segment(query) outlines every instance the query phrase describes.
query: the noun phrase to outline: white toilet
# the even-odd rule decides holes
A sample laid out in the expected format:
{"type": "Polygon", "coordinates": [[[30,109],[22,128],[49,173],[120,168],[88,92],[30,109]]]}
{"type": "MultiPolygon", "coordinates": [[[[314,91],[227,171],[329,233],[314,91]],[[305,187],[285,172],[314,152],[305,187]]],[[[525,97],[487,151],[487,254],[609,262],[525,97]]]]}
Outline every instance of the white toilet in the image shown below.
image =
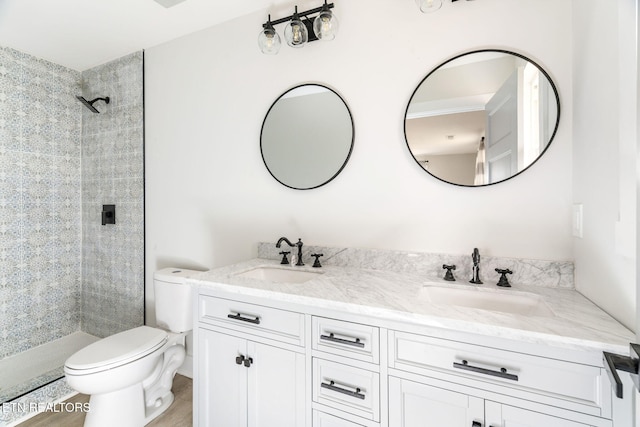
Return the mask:
{"type": "Polygon", "coordinates": [[[84,425],[88,427],[140,427],[147,424],[170,406],[174,398],[171,388],[176,370],[184,363],[185,353],[184,345],[186,334],[193,329],[193,288],[186,284],[186,279],[200,272],[186,269],[166,268],[154,273],[155,302],[157,323],[163,329],[142,326],[107,337],[80,350],[67,359],[64,367],[67,383],[78,392],[90,395],[90,406],[84,425]]]}

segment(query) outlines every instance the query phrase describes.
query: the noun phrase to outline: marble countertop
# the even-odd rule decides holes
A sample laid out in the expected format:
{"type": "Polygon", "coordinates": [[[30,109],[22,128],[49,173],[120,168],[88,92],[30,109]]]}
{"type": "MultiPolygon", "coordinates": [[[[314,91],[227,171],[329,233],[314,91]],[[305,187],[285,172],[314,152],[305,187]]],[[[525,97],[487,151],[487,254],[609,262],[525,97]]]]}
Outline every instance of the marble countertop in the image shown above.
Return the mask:
{"type": "Polygon", "coordinates": [[[570,289],[515,285],[511,288],[503,289],[491,284],[476,286],[461,281],[447,282],[441,279],[429,279],[418,275],[380,270],[327,266],[320,268],[288,266],[282,266],[276,261],[257,258],[251,260],[212,270],[194,276],[191,282],[196,285],[244,295],[269,298],[321,308],[346,311],[350,313],[464,332],[580,350],[614,352],[627,355],[630,342],[636,341],[634,334],[578,292],[570,289]],[[423,294],[425,286],[432,285],[473,289],[482,292],[505,293],[528,293],[540,296],[554,314],[550,316],[525,315],[485,310],[447,304],[433,304],[423,294]],[[307,271],[322,272],[317,277],[303,283],[289,283],[275,282],[236,276],[238,274],[261,266],[268,266],[307,271]]]}

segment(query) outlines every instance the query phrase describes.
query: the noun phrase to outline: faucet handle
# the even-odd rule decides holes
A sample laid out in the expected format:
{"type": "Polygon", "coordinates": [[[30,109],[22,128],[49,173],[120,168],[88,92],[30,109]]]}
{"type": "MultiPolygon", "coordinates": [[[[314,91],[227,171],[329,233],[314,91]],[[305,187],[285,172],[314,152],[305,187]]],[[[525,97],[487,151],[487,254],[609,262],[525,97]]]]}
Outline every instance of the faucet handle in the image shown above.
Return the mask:
{"type": "Polygon", "coordinates": [[[283,257],[280,264],[289,264],[289,260],[287,259],[287,255],[290,254],[290,251],[282,251],[278,253],[281,255],[283,255],[283,257]]]}
{"type": "Polygon", "coordinates": [[[509,269],[503,269],[495,268],[495,271],[501,275],[497,284],[497,286],[502,287],[511,287],[506,276],[506,274],[512,274],[513,272],[509,269]]]}
{"type": "Polygon", "coordinates": [[[455,281],[455,277],[453,275],[452,270],[456,270],[456,266],[454,265],[447,265],[443,264],[442,268],[447,270],[444,277],[444,280],[449,281],[455,281]]]}
{"type": "Polygon", "coordinates": [[[319,254],[315,253],[310,255],[313,257],[315,257],[315,260],[313,266],[314,267],[319,268],[317,267],[322,267],[319,261],[319,257],[321,257],[324,255],[321,253],[319,254]]]}

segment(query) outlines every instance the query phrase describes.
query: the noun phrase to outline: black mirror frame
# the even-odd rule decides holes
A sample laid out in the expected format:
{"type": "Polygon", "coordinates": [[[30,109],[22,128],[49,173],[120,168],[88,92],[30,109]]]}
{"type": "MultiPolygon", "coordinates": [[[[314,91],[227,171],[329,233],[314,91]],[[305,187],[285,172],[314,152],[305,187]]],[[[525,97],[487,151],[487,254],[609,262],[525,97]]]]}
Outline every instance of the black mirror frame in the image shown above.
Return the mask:
{"type": "Polygon", "coordinates": [[[260,137],[260,149],[263,162],[266,168],[274,179],[284,186],[296,190],[309,190],[321,187],[329,183],[339,175],[345,167],[348,162],[353,151],[355,136],[355,127],[352,113],[344,99],[340,94],[331,88],[325,85],[316,83],[302,83],[290,88],[281,94],[272,104],[265,115],[261,128],[260,137]],[[351,123],[352,135],[349,151],[344,161],[336,173],[324,182],[312,187],[300,188],[287,184],[283,182],[275,176],[269,167],[264,156],[263,147],[263,133],[265,124],[269,115],[269,114],[279,100],[291,91],[304,86],[319,86],[333,93],[341,100],[349,114],[349,118],[351,123]]]}
{"type": "Polygon", "coordinates": [[[555,84],[545,69],[541,67],[538,63],[523,55],[512,51],[501,49],[481,49],[465,52],[457,55],[443,62],[436,67],[423,78],[417,86],[410,97],[405,111],[403,127],[405,140],[409,152],[419,167],[433,177],[445,183],[461,187],[474,188],[478,188],[490,186],[507,181],[521,174],[527,170],[539,160],[546,152],[553,141],[557,132],[559,126],[561,114],[561,106],[559,93],[555,84]],[[503,180],[487,184],[477,185],[468,185],[451,182],[437,176],[431,173],[423,167],[413,154],[407,138],[407,130],[406,128],[407,116],[411,102],[419,88],[432,74],[445,65],[461,57],[471,54],[484,52],[493,52],[509,54],[518,57],[527,61],[534,65],[547,79],[555,95],[557,107],[557,116],[555,126],[550,138],[544,149],[533,162],[520,171],[503,180]]]}

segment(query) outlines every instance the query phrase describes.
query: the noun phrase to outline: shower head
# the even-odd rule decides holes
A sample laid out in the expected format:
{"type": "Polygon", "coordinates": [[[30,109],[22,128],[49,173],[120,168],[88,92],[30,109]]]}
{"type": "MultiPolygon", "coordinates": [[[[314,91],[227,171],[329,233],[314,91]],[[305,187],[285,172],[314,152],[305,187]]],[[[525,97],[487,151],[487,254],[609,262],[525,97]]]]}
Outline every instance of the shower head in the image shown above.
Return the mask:
{"type": "Polygon", "coordinates": [[[94,113],[99,113],[99,111],[92,105],[96,102],[100,100],[104,101],[108,105],[110,101],[110,97],[102,97],[96,98],[90,101],[88,101],[82,96],[76,96],[77,99],[85,105],[88,109],[94,113]]]}

